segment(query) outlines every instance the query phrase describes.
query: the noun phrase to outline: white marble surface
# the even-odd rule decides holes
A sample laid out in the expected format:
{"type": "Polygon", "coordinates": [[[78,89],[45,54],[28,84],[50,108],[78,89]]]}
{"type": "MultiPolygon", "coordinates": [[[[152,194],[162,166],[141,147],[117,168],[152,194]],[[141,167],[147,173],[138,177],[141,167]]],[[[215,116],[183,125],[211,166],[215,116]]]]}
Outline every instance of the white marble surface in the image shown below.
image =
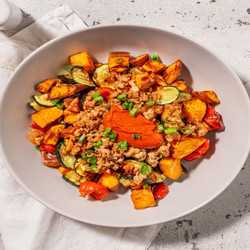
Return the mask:
{"type": "MultiPolygon", "coordinates": [[[[154,0],[148,1],[140,0],[44,0],[11,0],[24,10],[24,19],[20,27],[14,30],[2,33],[8,36],[12,34],[41,17],[50,10],[64,4],[70,5],[85,22],[89,26],[111,24],[140,24],[158,27],[184,35],[206,46],[219,56],[236,71],[244,84],[250,83],[250,0],[178,0],[154,0]]],[[[195,212],[180,219],[166,223],[149,248],[150,250],[159,249],[169,249],[174,250],[191,249],[195,250],[204,249],[250,249],[250,156],[235,180],[221,195],[204,207],[195,212]]]]}

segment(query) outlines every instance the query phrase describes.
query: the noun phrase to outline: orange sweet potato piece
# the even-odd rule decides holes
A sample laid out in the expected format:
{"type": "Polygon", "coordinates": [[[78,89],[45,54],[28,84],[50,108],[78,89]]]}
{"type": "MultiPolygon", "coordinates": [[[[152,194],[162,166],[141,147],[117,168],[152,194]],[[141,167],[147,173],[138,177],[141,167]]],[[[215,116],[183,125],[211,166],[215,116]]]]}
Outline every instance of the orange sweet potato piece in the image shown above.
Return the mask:
{"type": "Polygon", "coordinates": [[[121,73],[125,71],[129,66],[129,61],[130,53],[126,52],[110,52],[108,62],[108,64],[110,71],[113,71],[121,73]]]}
{"type": "Polygon", "coordinates": [[[135,76],[135,80],[137,85],[141,90],[145,90],[149,88],[153,85],[154,85],[156,81],[156,77],[154,73],[150,72],[142,72],[144,73],[140,73],[135,76]]]}
{"type": "Polygon", "coordinates": [[[95,68],[97,68],[103,65],[102,63],[96,63],[94,64],[95,68]]]}
{"type": "Polygon", "coordinates": [[[192,96],[197,98],[209,104],[219,104],[220,102],[220,101],[217,96],[215,92],[214,91],[210,91],[206,90],[207,91],[196,91],[192,92],[192,96]]]}
{"type": "Polygon", "coordinates": [[[152,192],[150,187],[146,189],[140,189],[132,190],[131,195],[131,199],[134,205],[134,208],[137,209],[143,209],[147,207],[151,207],[156,205],[153,193],[152,192]]]}
{"type": "Polygon", "coordinates": [[[89,51],[82,51],[84,52],[77,53],[69,57],[70,64],[73,66],[81,66],[85,68],[83,69],[89,73],[93,73],[93,72],[95,68],[94,64],[91,57],[90,56],[88,52],[89,51]]]}
{"type": "Polygon", "coordinates": [[[63,115],[63,111],[62,110],[57,108],[58,107],[51,107],[31,114],[31,118],[36,122],[39,127],[43,128],[55,121],[63,115]]]}
{"type": "Polygon", "coordinates": [[[67,110],[72,112],[79,113],[80,111],[79,101],[79,97],[76,97],[69,105],[67,108],[67,110]]]}
{"type": "Polygon", "coordinates": [[[182,64],[181,60],[177,60],[177,61],[167,67],[167,69],[163,72],[163,76],[166,82],[166,83],[170,84],[175,81],[177,77],[179,77],[181,72],[182,64]]]}
{"type": "Polygon", "coordinates": [[[116,191],[119,187],[119,182],[118,178],[111,174],[110,174],[104,173],[106,174],[102,174],[101,178],[100,178],[98,183],[106,187],[110,190],[112,191],[116,191]]]}
{"type": "Polygon", "coordinates": [[[156,83],[152,86],[152,90],[153,92],[156,91],[163,89],[164,86],[168,86],[167,85],[162,75],[158,74],[156,74],[156,83]]]}
{"type": "Polygon", "coordinates": [[[65,127],[65,125],[59,124],[54,126],[53,126],[45,133],[43,141],[44,144],[56,145],[60,137],[61,130],[62,131],[65,127]]]}
{"type": "Polygon", "coordinates": [[[177,80],[175,81],[170,85],[173,86],[182,91],[185,91],[190,93],[191,92],[190,90],[185,83],[185,81],[183,80],[177,80]]]}
{"type": "Polygon", "coordinates": [[[176,159],[181,159],[188,155],[194,151],[206,141],[206,138],[200,137],[191,138],[189,137],[182,137],[181,139],[173,142],[172,145],[171,151],[172,153],[172,157],[176,159]]]}
{"type": "Polygon", "coordinates": [[[75,127],[71,126],[70,126],[70,127],[63,129],[61,133],[61,137],[64,138],[69,138],[71,134],[72,136],[74,133],[78,128],[79,127],[73,126],[75,127]]]}
{"type": "Polygon", "coordinates": [[[63,175],[64,175],[72,169],[67,169],[61,166],[58,168],[58,171],[63,175]]]}
{"type": "Polygon", "coordinates": [[[190,119],[194,119],[198,121],[202,121],[202,120],[206,113],[207,106],[205,102],[201,101],[201,100],[196,98],[192,98],[191,100],[183,102],[183,110],[186,117],[186,118],[190,119]]]}
{"type": "Polygon", "coordinates": [[[78,84],[60,84],[62,85],[52,87],[51,92],[50,90],[49,98],[50,100],[55,99],[59,99],[71,96],[82,90],[89,88],[89,86],[78,84]]]}
{"type": "Polygon", "coordinates": [[[183,168],[182,170],[180,159],[176,159],[171,157],[167,157],[162,159],[159,164],[161,170],[166,177],[170,179],[177,180],[178,180],[182,173],[183,173],[183,168]]]}
{"type": "Polygon", "coordinates": [[[148,54],[144,54],[139,56],[138,56],[132,59],[130,59],[129,63],[132,65],[138,66],[142,66],[149,60],[149,56],[148,54]]]}
{"type": "Polygon", "coordinates": [[[74,115],[69,115],[64,118],[64,122],[70,124],[74,124],[77,119],[78,114],[72,114],[74,115]]]}
{"type": "Polygon", "coordinates": [[[49,79],[47,80],[46,80],[38,84],[35,89],[39,92],[44,93],[48,93],[52,86],[56,84],[56,83],[60,83],[62,81],[59,79],[49,79]]]}
{"type": "Polygon", "coordinates": [[[156,74],[163,72],[166,68],[166,65],[162,64],[161,62],[155,61],[148,61],[141,67],[145,70],[150,72],[154,72],[156,74]]]}
{"type": "Polygon", "coordinates": [[[71,103],[74,99],[72,98],[65,98],[63,101],[65,109],[66,108],[68,108],[71,103]]]}

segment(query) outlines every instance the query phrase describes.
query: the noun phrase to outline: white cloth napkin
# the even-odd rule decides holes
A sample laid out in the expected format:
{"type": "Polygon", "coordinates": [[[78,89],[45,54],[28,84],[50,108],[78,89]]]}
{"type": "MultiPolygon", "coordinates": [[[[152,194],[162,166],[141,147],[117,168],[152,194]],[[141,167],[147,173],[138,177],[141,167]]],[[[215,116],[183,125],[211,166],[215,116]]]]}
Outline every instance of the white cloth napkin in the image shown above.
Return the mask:
{"type": "MultiPolygon", "coordinates": [[[[146,249],[159,231],[162,226],[162,224],[138,228],[115,228],[94,226],[76,221],[63,216],[47,208],[32,198],[11,176],[0,158],[0,231],[5,250],[38,250],[43,249],[48,250],[52,249],[61,250],[72,249],[76,250],[81,249],[123,250],[127,249],[132,250],[146,249]]],[[[35,23],[26,28],[10,38],[4,38],[0,39],[0,95],[5,87],[8,78],[16,67],[27,55],[46,42],[54,38],[76,30],[87,28],[84,23],[68,6],[62,6],[52,11],[35,23]]]]}

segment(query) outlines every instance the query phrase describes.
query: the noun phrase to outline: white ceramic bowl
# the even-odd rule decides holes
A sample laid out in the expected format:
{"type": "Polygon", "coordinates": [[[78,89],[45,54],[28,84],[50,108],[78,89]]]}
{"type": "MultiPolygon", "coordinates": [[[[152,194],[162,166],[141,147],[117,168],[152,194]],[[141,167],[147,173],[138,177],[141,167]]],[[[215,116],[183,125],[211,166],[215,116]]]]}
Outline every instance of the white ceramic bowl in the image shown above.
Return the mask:
{"type": "Polygon", "coordinates": [[[59,213],[77,220],[98,225],[121,227],[131,227],[148,225],[171,220],[192,212],[210,201],[222,192],[235,178],[245,161],[250,147],[250,110],[249,99],[241,82],[234,72],[225,65],[219,58],[203,47],[181,36],[165,31],[153,28],[133,26],[109,26],[105,27],[98,27],[76,32],[49,42],[34,52],[21,63],[15,71],[10,80],[1,101],[0,114],[0,139],[1,153],[5,163],[14,177],[32,196],[45,205],[59,213]],[[217,106],[217,110],[222,114],[226,128],[225,132],[209,134],[214,146],[208,151],[208,157],[184,164],[190,170],[188,176],[181,178],[183,180],[170,183],[170,193],[155,207],[142,210],[134,210],[130,197],[130,191],[111,194],[109,200],[101,201],[95,201],[79,197],[78,189],[64,181],[57,170],[43,166],[40,154],[28,140],[26,134],[31,123],[28,115],[29,111],[26,105],[34,91],[35,84],[47,78],[54,77],[62,66],[66,64],[68,56],[87,49],[98,62],[107,62],[109,51],[128,51],[135,56],[145,53],[153,54],[158,53],[165,64],[169,64],[178,59],[182,60],[186,66],[182,76],[194,90],[214,90],[222,102],[217,106]]]}

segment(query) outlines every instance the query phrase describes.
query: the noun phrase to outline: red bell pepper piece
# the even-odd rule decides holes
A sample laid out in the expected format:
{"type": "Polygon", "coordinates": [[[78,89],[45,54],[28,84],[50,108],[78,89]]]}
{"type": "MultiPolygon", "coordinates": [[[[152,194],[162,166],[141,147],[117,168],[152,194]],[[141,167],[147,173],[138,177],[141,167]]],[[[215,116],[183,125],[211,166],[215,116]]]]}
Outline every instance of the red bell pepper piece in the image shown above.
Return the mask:
{"type": "Polygon", "coordinates": [[[207,108],[206,114],[204,118],[205,122],[211,127],[217,130],[224,130],[225,127],[223,122],[222,117],[215,109],[215,107],[211,105],[208,105],[207,108]]]}
{"type": "Polygon", "coordinates": [[[52,154],[55,154],[55,150],[56,150],[54,146],[52,145],[46,144],[42,144],[42,146],[41,144],[39,148],[41,152],[42,151],[45,151],[52,154]]]}
{"type": "Polygon", "coordinates": [[[189,161],[196,159],[204,155],[205,155],[208,150],[210,146],[210,141],[207,137],[207,140],[199,147],[193,152],[183,158],[184,160],[189,161]]]}
{"type": "Polygon", "coordinates": [[[99,94],[100,92],[100,96],[102,96],[105,100],[107,98],[108,99],[110,95],[114,92],[115,92],[115,90],[111,88],[107,87],[102,87],[98,89],[99,94]]]}
{"type": "Polygon", "coordinates": [[[104,198],[108,193],[108,192],[107,188],[100,184],[90,181],[86,181],[82,183],[79,188],[80,195],[86,197],[84,196],[89,195],[91,194],[96,200],[100,200],[104,198]]]}
{"type": "Polygon", "coordinates": [[[157,184],[156,185],[154,188],[154,196],[155,200],[163,199],[169,192],[169,190],[168,186],[167,186],[162,182],[157,184]]]}

